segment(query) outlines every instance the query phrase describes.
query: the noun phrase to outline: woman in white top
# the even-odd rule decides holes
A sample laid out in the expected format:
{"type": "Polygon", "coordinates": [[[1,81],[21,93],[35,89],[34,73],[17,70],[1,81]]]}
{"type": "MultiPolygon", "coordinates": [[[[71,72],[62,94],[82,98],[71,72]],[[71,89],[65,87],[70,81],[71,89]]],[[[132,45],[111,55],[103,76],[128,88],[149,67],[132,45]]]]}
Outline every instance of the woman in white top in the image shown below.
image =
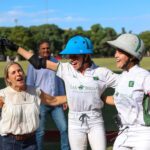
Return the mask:
{"type": "Polygon", "coordinates": [[[38,127],[39,125],[39,109],[40,103],[49,104],[50,100],[55,100],[55,98],[62,98],[66,99],[66,97],[64,96],[56,97],[52,97],[48,95],[47,95],[39,89],[29,86],[28,87],[25,83],[25,76],[24,72],[22,68],[18,63],[14,62],[9,62],[5,68],[4,77],[7,87],[3,89],[0,90],[0,101],[2,109],[2,112],[0,122],[0,133],[2,140],[2,149],[5,150],[37,150],[35,138],[35,131],[38,127]]]}
{"type": "MultiPolygon", "coordinates": [[[[116,106],[118,112],[118,116],[120,119],[120,131],[116,140],[114,144],[113,150],[150,150],[150,73],[146,70],[140,67],[139,64],[142,58],[145,51],[144,48],[144,44],[142,40],[137,36],[133,34],[121,34],[117,39],[112,41],[108,41],[108,44],[112,46],[116,49],[115,56],[116,60],[116,64],[118,68],[123,69],[123,71],[119,79],[118,84],[115,90],[114,98],[114,102],[116,106]]],[[[111,97],[107,97],[107,101],[112,101],[111,97]]]]}
{"type": "MultiPolygon", "coordinates": [[[[70,145],[72,150],[87,150],[87,140],[88,140],[92,150],[106,150],[106,141],[105,132],[102,114],[101,110],[103,106],[103,102],[101,98],[102,93],[104,92],[107,87],[115,87],[116,83],[116,80],[118,76],[108,69],[106,68],[96,66],[92,60],[90,55],[93,53],[93,46],[91,41],[86,37],[77,35],[71,38],[67,43],[66,48],[60,53],[68,56],[70,62],[64,63],[55,63],[48,60],[39,59],[34,55],[30,53],[22,48],[7,40],[4,41],[8,49],[14,50],[18,50],[18,53],[23,56],[31,62],[35,68],[47,68],[56,71],[58,76],[64,80],[66,89],[67,98],[69,109],[69,137],[70,145]]],[[[60,100],[55,102],[60,104],[66,101],[65,99],[60,100]]]]}

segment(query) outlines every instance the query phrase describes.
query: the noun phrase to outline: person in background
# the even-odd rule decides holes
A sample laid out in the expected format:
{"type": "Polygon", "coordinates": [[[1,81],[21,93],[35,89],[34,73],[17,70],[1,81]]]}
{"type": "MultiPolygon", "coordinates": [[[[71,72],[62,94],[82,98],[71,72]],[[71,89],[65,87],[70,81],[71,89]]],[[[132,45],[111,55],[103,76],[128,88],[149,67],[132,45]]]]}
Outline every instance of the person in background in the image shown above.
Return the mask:
{"type": "Polygon", "coordinates": [[[120,130],[119,134],[114,143],[113,150],[150,150],[150,72],[140,67],[139,64],[145,52],[144,45],[143,41],[136,35],[127,33],[121,35],[116,39],[112,41],[107,41],[108,44],[116,49],[115,55],[116,63],[117,67],[123,70],[123,71],[118,81],[118,85],[115,89],[115,93],[113,97],[107,97],[105,101],[113,101],[117,109],[118,113],[118,118],[120,130]]]}
{"type": "Polygon", "coordinates": [[[48,95],[38,88],[31,86],[26,85],[25,80],[25,75],[21,65],[15,62],[11,62],[6,65],[4,73],[4,77],[7,87],[0,90],[0,103],[2,108],[2,112],[0,122],[0,124],[1,146],[2,150],[37,150],[36,140],[35,136],[35,132],[39,126],[39,122],[40,106],[41,103],[47,105],[51,104],[49,102],[54,99],[61,98],[66,99],[66,96],[53,97],[53,96],[48,95]]]}
{"type": "MultiPolygon", "coordinates": [[[[39,58],[35,55],[34,55],[5,38],[5,46],[10,49],[17,51],[21,55],[30,61],[30,62],[36,69],[45,68],[56,71],[57,76],[63,79],[65,83],[67,99],[69,108],[69,113],[68,118],[69,122],[68,129],[69,135],[69,139],[71,150],[87,150],[88,140],[92,150],[106,150],[106,140],[104,124],[102,114],[103,102],[101,98],[102,94],[107,87],[115,87],[118,76],[108,69],[103,67],[96,66],[94,62],[92,61],[91,56],[93,52],[93,46],[91,41],[89,38],[79,35],[77,35],[69,39],[64,50],[60,54],[67,55],[70,62],[64,63],[56,63],[49,60],[39,58]]],[[[56,102],[62,102],[59,104],[66,102],[66,98],[60,101],[56,99],[56,102]]]]}
{"type": "MultiPolygon", "coordinates": [[[[61,105],[54,107],[42,104],[41,103],[40,110],[40,124],[38,129],[36,133],[37,144],[38,146],[38,150],[42,150],[43,148],[45,129],[46,122],[46,118],[48,114],[51,115],[51,116],[55,123],[57,127],[60,132],[61,144],[61,150],[68,150],[70,149],[69,145],[68,136],[68,132],[67,123],[62,105],[61,105]]],[[[30,64],[28,67],[27,74],[27,78],[26,83],[35,87],[39,87],[43,91],[48,94],[53,95],[51,96],[65,95],[64,83],[63,82],[59,77],[57,77],[55,72],[51,70],[47,69],[42,69],[42,68],[38,70],[36,69],[30,64]]],[[[50,46],[49,41],[45,40],[41,40],[38,45],[38,54],[39,58],[43,58],[49,60],[53,62],[57,62],[57,60],[53,57],[51,55],[50,46]]]]}

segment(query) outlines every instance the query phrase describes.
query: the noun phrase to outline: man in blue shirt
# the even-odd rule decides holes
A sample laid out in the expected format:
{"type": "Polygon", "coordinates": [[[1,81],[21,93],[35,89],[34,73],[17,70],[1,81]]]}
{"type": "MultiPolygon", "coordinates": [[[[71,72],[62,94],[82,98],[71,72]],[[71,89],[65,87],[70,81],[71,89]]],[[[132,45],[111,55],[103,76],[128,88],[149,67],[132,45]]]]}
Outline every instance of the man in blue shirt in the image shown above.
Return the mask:
{"type": "MultiPolygon", "coordinates": [[[[66,120],[62,106],[51,107],[51,106],[44,105],[42,104],[40,108],[40,124],[38,129],[36,133],[37,144],[38,146],[38,150],[42,150],[43,148],[43,141],[45,129],[46,116],[49,112],[51,116],[60,132],[61,140],[61,150],[68,150],[70,149],[69,146],[67,128],[67,124],[66,120]]],[[[41,70],[34,69],[34,68],[31,64],[28,66],[27,77],[27,84],[30,85],[38,87],[46,93],[52,95],[52,96],[65,95],[65,91],[63,81],[59,78],[56,76],[55,72],[47,69],[39,69],[41,70]]],[[[51,57],[51,54],[49,41],[45,40],[44,40],[40,42],[38,46],[38,51],[39,57],[48,59],[52,61],[57,62],[57,60],[53,57],[51,57]]]]}

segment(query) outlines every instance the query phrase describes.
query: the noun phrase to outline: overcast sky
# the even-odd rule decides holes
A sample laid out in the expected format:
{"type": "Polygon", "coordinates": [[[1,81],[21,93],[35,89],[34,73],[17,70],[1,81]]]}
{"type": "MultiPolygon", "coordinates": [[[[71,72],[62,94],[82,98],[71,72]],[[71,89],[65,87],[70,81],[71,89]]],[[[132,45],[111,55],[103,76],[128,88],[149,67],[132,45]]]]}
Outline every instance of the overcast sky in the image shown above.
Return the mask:
{"type": "Polygon", "coordinates": [[[150,0],[0,0],[0,26],[10,26],[12,27],[16,25],[28,26],[45,24],[46,23],[55,24],[59,27],[64,29],[73,28],[73,29],[81,25],[85,30],[89,29],[94,24],[100,24],[104,27],[111,27],[115,29],[118,33],[121,32],[121,28],[124,26],[127,32],[131,30],[135,33],[139,33],[150,29],[150,0]]]}

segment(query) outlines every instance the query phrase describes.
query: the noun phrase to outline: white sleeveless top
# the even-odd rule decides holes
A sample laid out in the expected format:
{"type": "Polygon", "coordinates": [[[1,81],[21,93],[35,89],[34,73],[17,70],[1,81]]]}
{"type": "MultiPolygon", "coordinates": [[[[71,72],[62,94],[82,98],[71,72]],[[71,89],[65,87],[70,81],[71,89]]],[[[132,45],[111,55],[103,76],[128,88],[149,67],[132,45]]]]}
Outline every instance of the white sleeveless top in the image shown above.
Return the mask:
{"type": "Polygon", "coordinates": [[[13,89],[9,86],[1,90],[0,91],[0,96],[2,96],[4,101],[4,105],[3,105],[1,117],[0,122],[0,134],[2,135],[6,135],[9,133],[16,134],[14,135],[31,133],[33,132],[38,128],[39,124],[39,111],[40,101],[41,103],[40,97],[39,97],[41,93],[40,89],[31,87],[32,86],[27,86],[27,90],[26,91],[18,92],[13,89]]]}

